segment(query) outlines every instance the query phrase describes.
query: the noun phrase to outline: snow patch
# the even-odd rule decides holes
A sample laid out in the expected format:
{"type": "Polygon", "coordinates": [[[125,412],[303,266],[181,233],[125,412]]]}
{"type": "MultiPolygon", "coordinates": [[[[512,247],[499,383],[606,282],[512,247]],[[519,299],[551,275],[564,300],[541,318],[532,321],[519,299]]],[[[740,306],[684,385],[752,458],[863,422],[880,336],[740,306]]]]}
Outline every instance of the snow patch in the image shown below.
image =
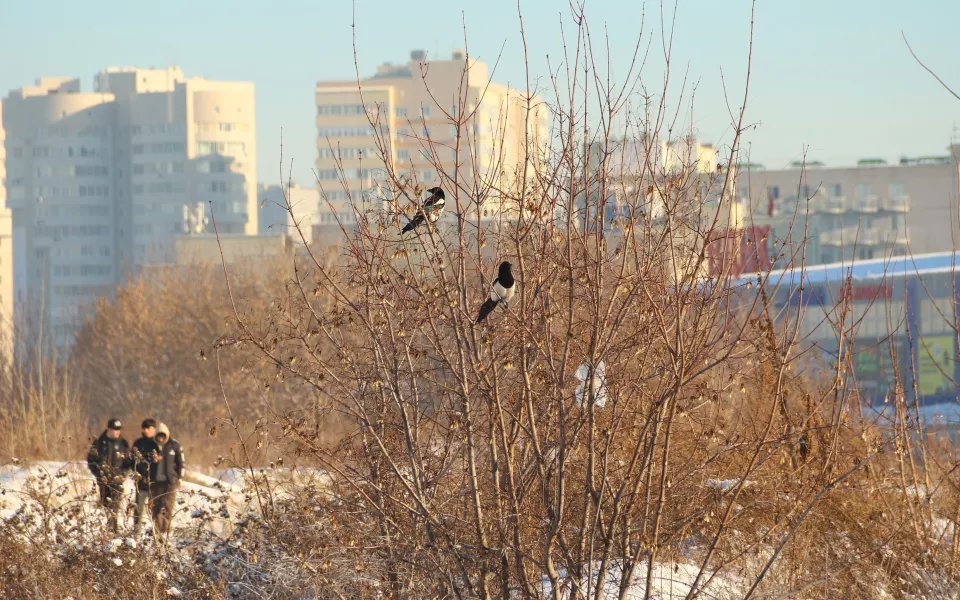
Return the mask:
{"type": "MultiPolygon", "coordinates": [[[[594,405],[598,408],[603,408],[607,401],[608,393],[606,384],[605,363],[601,360],[593,370],[593,374],[591,382],[591,387],[594,397],[594,405]]],[[[584,397],[589,395],[586,392],[586,381],[590,374],[590,366],[587,362],[579,366],[575,373],[575,377],[581,382],[576,391],[576,400],[579,405],[584,405],[584,397]]]]}

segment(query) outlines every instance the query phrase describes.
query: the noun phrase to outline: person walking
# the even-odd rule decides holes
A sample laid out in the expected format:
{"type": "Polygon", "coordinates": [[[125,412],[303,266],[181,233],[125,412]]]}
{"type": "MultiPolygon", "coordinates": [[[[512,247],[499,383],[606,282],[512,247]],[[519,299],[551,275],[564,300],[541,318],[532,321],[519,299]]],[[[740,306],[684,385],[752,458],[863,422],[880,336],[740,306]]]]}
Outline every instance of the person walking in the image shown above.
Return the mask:
{"type": "Polygon", "coordinates": [[[154,438],[157,428],[157,421],[151,417],[143,420],[141,426],[142,436],[133,443],[131,466],[134,472],[136,487],[134,518],[134,536],[139,535],[142,523],[143,514],[150,500],[150,473],[154,455],[159,453],[160,448],[154,438]]]}
{"type": "Polygon", "coordinates": [[[112,418],[107,423],[107,427],[99,437],[94,440],[88,453],[87,458],[88,468],[95,477],[99,491],[101,505],[106,509],[109,515],[109,521],[110,529],[118,530],[118,516],[120,501],[122,497],[123,479],[129,465],[129,445],[126,439],[122,437],[122,424],[118,419],[112,418]]]}
{"type": "Polygon", "coordinates": [[[183,476],[185,467],[184,455],[180,442],[170,437],[169,428],[163,423],[158,423],[155,440],[159,449],[154,453],[152,463],[150,467],[150,489],[154,527],[157,536],[167,536],[175,513],[176,499],[176,494],[183,476]]]}

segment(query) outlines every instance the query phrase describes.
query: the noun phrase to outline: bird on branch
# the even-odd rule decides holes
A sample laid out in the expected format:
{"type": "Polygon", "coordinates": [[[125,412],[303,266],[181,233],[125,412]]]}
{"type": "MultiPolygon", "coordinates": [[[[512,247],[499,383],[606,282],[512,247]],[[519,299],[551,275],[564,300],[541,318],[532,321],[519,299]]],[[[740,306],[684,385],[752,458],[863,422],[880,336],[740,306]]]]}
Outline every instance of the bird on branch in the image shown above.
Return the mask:
{"type": "Polygon", "coordinates": [[[487,300],[483,304],[480,309],[476,323],[482,322],[498,305],[502,303],[506,304],[512,299],[515,293],[515,281],[511,269],[512,263],[505,261],[500,264],[497,277],[494,281],[487,300]]]}
{"type": "Polygon", "coordinates": [[[432,224],[436,222],[441,216],[443,212],[445,204],[445,195],[443,190],[439,187],[434,187],[425,191],[430,194],[423,203],[422,207],[418,210],[416,216],[405,225],[401,231],[401,235],[414,230],[428,220],[432,224]]]}

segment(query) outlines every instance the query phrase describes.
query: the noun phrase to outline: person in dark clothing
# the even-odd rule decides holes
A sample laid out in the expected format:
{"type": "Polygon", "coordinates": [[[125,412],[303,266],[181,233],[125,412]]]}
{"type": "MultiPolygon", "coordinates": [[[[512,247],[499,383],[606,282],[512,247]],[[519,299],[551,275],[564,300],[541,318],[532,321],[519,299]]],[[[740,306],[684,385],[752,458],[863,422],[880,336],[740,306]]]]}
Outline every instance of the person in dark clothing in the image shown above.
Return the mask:
{"type": "Polygon", "coordinates": [[[184,454],[178,441],[170,437],[168,427],[162,423],[158,423],[155,440],[160,449],[153,455],[153,460],[150,466],[150,487],[154,528],[158,535],[166,536],[169,531],[175,511],[176,494],[185,470],[184,454]]]}
{"type": "Polygon", "coordinates": [[[153,418],[147,418],[142,423],[142,437],[136,440],[133,445],[131,465],[134,471],[136,487],[134,518],[134,535],[139,534],[144,511],[150,499],[150,473],[154,454],[159,453],[160,447],[154,439],[157,423],[153,418]]]}
{"type": "Polygon", "coordinates": [[[110,512],[110,526],[115,530],[118,526],[118,514],[119,504],[122,494],[124,476],[129,466],[129,444],[122,436],[122,423],[117,419],[110,419],[104,432],[93,442],[87,457],[88,467],[96,479],[100,495],[101,504],[110,512]]]}

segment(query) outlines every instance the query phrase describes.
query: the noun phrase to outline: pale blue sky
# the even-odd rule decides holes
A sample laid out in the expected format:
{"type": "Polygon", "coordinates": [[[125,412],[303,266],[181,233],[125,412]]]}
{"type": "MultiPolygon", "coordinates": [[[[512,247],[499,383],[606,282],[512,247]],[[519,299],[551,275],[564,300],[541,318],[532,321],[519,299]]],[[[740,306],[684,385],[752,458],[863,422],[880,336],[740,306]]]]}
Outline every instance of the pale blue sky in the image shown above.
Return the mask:
{"type": "MultiPolygon", "coordinates": [[[[313,86],[317,80],[354,77],[349,1],[166,0],[150,3],[125,0],[0,0],[0,92],[4,93],[42,76],[81,76],[85,91],[92,88],[92,75],[103,66],[181,66],[188,75],[256,83],[259,181],[277,183],[281,127],[284,135],[284,156],[295,158],[295,180],[311,185],[310,168],[315,159],[313,86]]],[[[903,30],[917,53],[946,80],[960,89],[960,46],[954,33],[960,20],[960,2],[953,0],[894,1],[890,0],[759,0],[757,8],[752,89],[747,120],[760,124],[748,136],[753,160],[772,168],[787,165],[809,147],[809,156],[831,165],[852,164],[859,158],[880,156],[895,162],[902,155],[943,154],[960,116],[960,105],[914,62],[901,40],[903,30]]],[[[357,51],[362,75],[370,75],[381,61],[404,62],[415,47],[446,58],[452,48],[464,46],[462,21],[466,21],[470,54],[491,64],[504,47],[496,80],[521,87],[525,75],[515,0],[405,2],[358,0],[357,51]]],[[[729,142],[731,131],[721,89],[720,67],[737,106],[742,95],[750,5],[746,0],[680,0],[674,47],[675,78],[689,65],[691,81],[699,81],[694,125],[704,141],[729,142]]],[[[562,52],[559,23],[562,16],[569,32],[568,0],[521,0],[534,75],[547,75],[546,54],[556,65],[562,52]]],[[[605,24],[610,32],[614,72],[623,75],[641,25],[641,2],[586,1],[595,43],[600,46],[605,24]]],[[[663,60],[654,51],[647,82],[657,88],[663,60]]],[[[647,4],[647,30],[660,24],[658,0],[647,4]]]]}

